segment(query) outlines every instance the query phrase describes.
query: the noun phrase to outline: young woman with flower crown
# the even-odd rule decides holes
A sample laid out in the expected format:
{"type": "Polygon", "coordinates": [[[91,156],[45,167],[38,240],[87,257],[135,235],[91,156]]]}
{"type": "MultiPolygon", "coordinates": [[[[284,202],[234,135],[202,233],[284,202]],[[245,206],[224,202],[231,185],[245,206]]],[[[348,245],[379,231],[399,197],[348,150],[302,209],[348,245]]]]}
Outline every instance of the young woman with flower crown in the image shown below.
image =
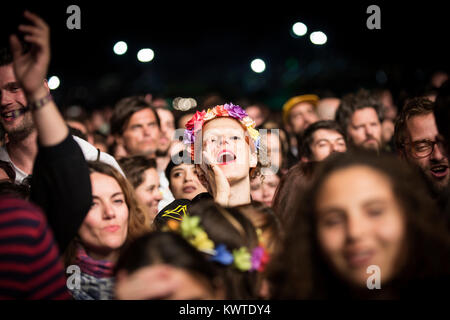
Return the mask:
{"type": "Polygon", "coordinates": [[[231,104],[220,105],[206,111],[197,112],[187,124],[184,138],[184,142],[191,146],[191,156],[198,168],[197,172],[200,180],[205,186],[216,202],[225,207],[233,207],[251,203],[249,170],[257,166],[257,150],[260,138],[258,131],[254,129],[255,123],[240,106],[231,104]]]}

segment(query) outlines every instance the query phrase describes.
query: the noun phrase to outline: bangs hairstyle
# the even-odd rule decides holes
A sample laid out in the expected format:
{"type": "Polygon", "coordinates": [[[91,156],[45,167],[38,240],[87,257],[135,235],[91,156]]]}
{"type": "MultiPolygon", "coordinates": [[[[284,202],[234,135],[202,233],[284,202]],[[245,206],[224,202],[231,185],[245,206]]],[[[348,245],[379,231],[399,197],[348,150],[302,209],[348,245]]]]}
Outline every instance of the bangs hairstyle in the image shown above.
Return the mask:
{"type": "Polygon", "coordinates": [[[132,156],[124,157],[118,160],[121,167],[125,173],[128,179],[131,183],[135,189],[143,183],[144,179],[144,172],[149,169],[156,169],[157,168],[155,159],[146,157],[141,155],[132,156]]]}
{"type": "Polygon", "coordinates": [[[133,115],[135,113],[142,110],[147,109],[151,110],[155,116],[158,127],[160,128],[160,120],[158,115],[154,108],[143,98],[139,96],[133,96],[124,98],[117,102],[114,108],[110,122],[111,126],[111,134],[121,136],[123,133],[130,119],[133,115]]]}

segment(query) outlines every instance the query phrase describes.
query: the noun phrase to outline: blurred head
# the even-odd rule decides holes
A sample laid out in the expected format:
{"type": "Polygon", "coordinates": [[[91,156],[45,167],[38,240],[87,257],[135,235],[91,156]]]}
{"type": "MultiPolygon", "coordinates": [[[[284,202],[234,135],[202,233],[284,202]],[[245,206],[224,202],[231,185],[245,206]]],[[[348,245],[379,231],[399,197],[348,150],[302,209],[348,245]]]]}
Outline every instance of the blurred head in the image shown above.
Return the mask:
{"type": "Polygon", "coordinates": [[[301,156],[303,161],[322,161],[331,154],[335,152],[346,152],[347,150],[345,135],[339,125],[334,120],[322,120],[313,124],[306,129],[301,140],[302,141],[301,156]]]}
{"type": "Polygon", "coordinates": [[[273,173],[271,174],[264,174],[258,175],[250,181],[250,189],[251,197],[253,201],[257,201],[263,203],[268,207],[272,207],[273,201],[274,196],[277,188],[280,181],[280,175],[273,173]]]}
{"type": "MultiPolygon", "coordinates": [[[[381,271],[381,288],[388,289],[390,284],[397,283],[407,284],[409,278],[430,272],[428,267],[435,268],[435,263],[429,264],[431,258],[429,250],[434,250],[429,241],[433,238],[433,232],[443,235],[444,227],[438,218],[436,208],[420,175],[412,168],[391,156],[373,157],[372,153],[355,154],[349,153],[338,153],[321,163],[315,179],[311,186],[299,200],[300,204],[284,241],[285,251],[274,261],[282,261],[291,268],[274,267],[275,295],[283,297],[308,297],[345,296],[355,289],[361,294],[375,293],[367,288],[368,266],[377,265],[381,271]],[[289,288],[285,287],[287,282],[293,285],[289,288]],[[433,223],[436,229],[430,228],[433,223]]],[[[400,292],[389,292],[395,295],[400,292]]]]}
{"type": "Polygon", "coordinates": [[[266,121],[269,111],[268,107],[260,103],[255,103],[257,104],[250,104],[247,108],[246,106],[245,110],[250,118],[252,118],[255,122],[255,127],[259,127],[266,121]]]}
{"type": "Polygon", "coordinates": [[[317,114],[320,120],[334,120],[336,111],[338,108],[340,103],[340,99],[338,98],[333,98],[329,97],[331,98],[323,98],[318,101],[316,109],[317,110],[317,114]]]}
{"type": "Polygon", "coordinates": [[[158,149],[159,153],[166,155],[169,150],[171,143],[174,138],[175,132],[175,122],[173,113],[170,110],[162,108],[156,108],[156,111],[160,120],[161,127],[161,131],[160,138],[158,145],[158,149]]]}
{"type": "Polygon", "coordinates": [[[160,139],[160,121],[158,115],[154,109],[150,106],[146,100],[140,97],[128,97],[119,101],[116,105],[113,112],[111,120],[111,133],[115,136],[117,143],[123,146],[129,155],[143,155],[148,156],[156,153],[160,139]]]}
{"type": "MultiPolygon", "coordinates": [[[[218,277],[217,273],[211,262],[207,260],[205,256],[178,234],[171,232],[164,232],[154,231],[139,238],[128,246],[128,247],[121,255],[116,266],[116,273],[124,272],[131,275],[146,267],[160,265],[167,265],[173,267],[164,278],[153,279],[144,285],[149,286],[154,286],[163,285],[169,278],[176,278],[178,285],[176,290],[162,297],[139,297],[142,299],[150,298],[155,299],[169,299],[176,300],[181,299],[186,300],[223,299],[222,282],[218,277]]],[[[123,285],[122,281],[123,277],[118,277],[118,285],[123,285]]],[[[127,299],[127,297],[121,297],[121,299],[127,299]]]]}
{"type": "Polygon", "coordinates": [[[288,131],[294,134],[299,134],[303,132],[308,126],[315,122],[319,120],[316,109],[315,109],[318,101],[318,97],[314,95],[304,95],[302,96],[297,96],[290,99],[284,104],[283,109],[283,117],[286,127],[288,131]]]}
{"type": "Polygon", "coordinates": [[[89,164],[92,189],[93,203],[78,232],[79,240],[89,256],[95,259],[116,261],[120,250],[126,241],[131,241],[146,231],[145,223],[146,221],[144,213],[138,204],[131,186],[128,182],[119,172],[109,165],[99,162],[90,162],[89,164]]]}
{"type": "Polygon", "coordinates": [[[336,113],[336,120],[347,135],[347,141],[352,147],[379,151],[382,146],[381,127],[381,123],[383,119],[382,114],[382,109],[377,99],[376,99],[366,90],[361,89],[355,94],[351,94],[344,96],[336,113]]]}
{"type": "Polygon", "coordinates": [[[119,162],[127,177],[131,183],[135,191],[138,200],[145,205],[150,223],[151,223],[157,214],[159,201],[163,199],[160,190],[159,176],[156,167],[156,161],[153,159],[149,159],[143,156],[133,156],[131,157],[125,157],[120,159],[119,162]]]}
{"type": "Polygon", "coordinates": [[[406,101],[395,127],[395,142],[401,156],[408,161],[420,167],[434,187],[435,191],[440,191],[446,188],[449,183],[449,165],[446,153],[444,140],[438,131],[434,115],[434,103],[427,99],[423,98],[416,98],[406,101]]]}
{"type": "MultiPolygon", "coordinates": [[[[258,237],[254,226],[245,216],[236,209],[228,208],[224,208],[217,204],[212,200],[203,200],[192,205],[189,210],[190,216],[196,216],[200,217],[201,225],[209,238],[216,245],[223,244],[230,253],[245,246],[250,253],[259,243],[258,237]]],[[[225,282],[226,299],[254,299],[258,297],[260,286],[260,276],[259,272],[253,271],[242,271],[236,268],[233,264],[229,265],[225,265],[220,263],[215,263],[214,265],[221,278],[225,282]]]]}

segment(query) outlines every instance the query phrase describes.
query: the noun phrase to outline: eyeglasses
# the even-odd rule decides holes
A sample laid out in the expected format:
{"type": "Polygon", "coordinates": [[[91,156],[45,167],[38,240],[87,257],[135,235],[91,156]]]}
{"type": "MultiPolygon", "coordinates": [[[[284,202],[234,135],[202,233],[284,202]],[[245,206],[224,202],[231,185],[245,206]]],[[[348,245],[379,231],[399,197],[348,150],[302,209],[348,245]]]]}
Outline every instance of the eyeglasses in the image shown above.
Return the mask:
{"type": "Polygon", "coordinates": [[[422,140],[409,143],[404,143],[404,145],[406,145],[410,146],[410,150],[412,155],[417,158],[423,158],[427,157],[433,153],[436,144],[439,144],[439,147],[442,153],[445,149],[445,141],[439,139],[436,141],[426,140],[422,140]]]}

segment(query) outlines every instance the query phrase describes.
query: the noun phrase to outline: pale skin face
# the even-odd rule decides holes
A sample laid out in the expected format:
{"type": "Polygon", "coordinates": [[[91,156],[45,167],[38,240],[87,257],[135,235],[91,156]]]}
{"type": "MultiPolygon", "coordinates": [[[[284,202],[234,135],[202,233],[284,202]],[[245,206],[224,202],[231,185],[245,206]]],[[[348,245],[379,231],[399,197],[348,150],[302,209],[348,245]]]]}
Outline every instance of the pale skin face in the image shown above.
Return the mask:
{"type": "Polygon", "coordinates": [[[351,118],[347,128],[348,138],[354,145],[362,148],[367,149],[379,150],[381,147],[381,124],[374,108],[369,107],[358,110],[354,112],[351,118]]]}
{"type": "Polygon", "coordinates": [[[321,161],[328,157],[331,153],[338,152],[346,152],[347,150],[345,141],[342,135],[338,132],[333,130],[325,129],[320,129],[315,131],[313,135],[313,140],[310,146],[311,151],[312,155],[312,161],[321,161]]]}
{"type": "Polygon", "coordinates": [[[203,128],[203,149],[214,163],[217,163],[225,175],[230,184],[236,181],[248,178],[250,167],[256,166],[256,154],[252,153],[246,139],[244,130],[238,121],[234,119],[225,117],[221,117],[212,120],[206,123],[203,128]]]}
{"type": "Polygon", "coordinates": [[[277,187],[281,179],[275,174],[268,174],[263,176],[258,176],[251,180],[251,192],[252,200],[261,202],[265,204],[266,206],[271,207],[273,198],[275,194],[277,187]]]}
{"type": "Polygon", "coordinates": [[[254,120],[255,122],[255,126],[257,127],[263,124],[264,120],[263,114],[258,106],[248,106],[245,110],[250,118],[254,120]]]}
{"type": "Polygon", "coordinates": [[[118,138],[118,142],[123,145],[129,155],[151,155],[155,153],[157,149],[160,137],[160,132],[155,115],[150,109],[147,108],[134,113],[131,117],[121,137],[118,138]]]}
{"type": "Polygon", "coordinates": [[[198,179],[196,170],[195,165],[191,164],[186,164],[182,163],[172,169],[169,177],[170,181],[170,189],[175,199],[186,199],[191,200],[200,193],[207,192],[206,188],[202,185],[198,179]]]}
{"type": "Polygon", "coordinates": [[[325,181],[319,190],[315,205],[316,205],[318,242],[322,252],[328,262],[338,275],[350,283],[360,287],[365,287],[370,274],[367,273],[367,267],[374,264],[380,268],[381,276],[381,286],[394,277],[404,260],[405,244],[405,216],[393,193],[391,183],[387,177],[371,168],[362,165],[338,170],[331,174],[325,181]]]}
{"type": "Polygon", "coordinates": [[[31,130],[34,126],[32,118],[31,112],[27,112],[14,119],[6,116],[5,113],[12,111],[21,109],[27,106],[27,101],[23,91],[16,79],[12,64],[7,64],[9,65],[0,66],[0,102],[1,122],[6,132],[12,132],[29,129],[31,130]]]}
{"type": "Polygon", "coordinates": [[[161,129],[160,139],[159,142],[158,149],[162,151],[167,151],[169,148],[174,137],[175,131],[175,126],[174,117],[171,111],[160,108],[157,108],[156,110],[160,119],[161,129]]]}
{"type": "MultiPolygon", "coordinates": [[[[438,144],[434,146],[433,152],[429,156],[421,158],[414,157],[410,147],[406,146],[406,156],[408,160],[418,165],[433,184],[437,190],[443,190],[449,185],[449,176],[448,160],[443,146],[438,144]]],[[[406,123],[408,142],[417,144],[424,140],[437,141],[439,134],[436,124],[434,114],[430,112],[430,114],[415,116],[408,119],[406,123]]]]}
{"type": "Polygon", "coordinates": [[[118,183],[114,178],[104,174],[95,172],[90,175],[92,187],[93,204],[82,224],[79,230],[79,235],[87,253],[91,257],[98,260],[102,260],[115,261],[118,256],[118,251],[125,242],[127,235],[129,213],[123,192],[118,183]]]}
{"type": "Polygon", "coordinates": [[[144,174],[143,182],[135,189],[137,197],[142,204],[146,205],[148,214],[151,222],[153,221],[158,212],[158,205],[160,200],[162,200],[162,196],[159,188],[160,188],[159,176],[155,168],[151,168],[144,171],[143,176],[144,174]]]}
{"type": "Polygon", "coordinates": [[[313,104],[308,102],[301,102],[295,106],[291,109],[289,115],[290,121],[290,125],[293,132],[297,134],[302,132],[311,124],[318,121],[319,119],[313,104]]]}

